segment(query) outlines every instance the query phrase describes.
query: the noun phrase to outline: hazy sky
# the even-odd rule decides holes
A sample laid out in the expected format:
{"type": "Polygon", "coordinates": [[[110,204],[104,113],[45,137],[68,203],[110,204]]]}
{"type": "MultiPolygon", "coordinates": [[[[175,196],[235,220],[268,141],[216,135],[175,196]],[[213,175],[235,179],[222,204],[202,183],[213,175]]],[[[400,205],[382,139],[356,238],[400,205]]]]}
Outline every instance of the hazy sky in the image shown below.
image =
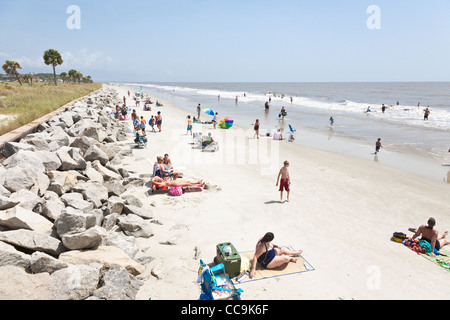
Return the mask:
{"type": "Polygon", "coordinates": [[[22,72],[52,72],[51,67],[44,64],[42,57],[45,50],[52,48],[58,50],[63,56],[64,64],[56,68],[58,73],[74,68],[98,81],[175,82],[298,82],[333,81],[450,81],[450,0],[419,0],[238,0],[89,0],[0,0],[0,63],[7,59],[19,61],[23,67],[22,72]],[[81,11],[79,15],[67,14],[69,5],[77,5],[81,11]],[[379,20],[374,11],[367,11],[372,4],[379,8],[379,20]],[[79,20],[79,28],[71,29],[67,26],[68,18],[74,27],[79,20]]]}

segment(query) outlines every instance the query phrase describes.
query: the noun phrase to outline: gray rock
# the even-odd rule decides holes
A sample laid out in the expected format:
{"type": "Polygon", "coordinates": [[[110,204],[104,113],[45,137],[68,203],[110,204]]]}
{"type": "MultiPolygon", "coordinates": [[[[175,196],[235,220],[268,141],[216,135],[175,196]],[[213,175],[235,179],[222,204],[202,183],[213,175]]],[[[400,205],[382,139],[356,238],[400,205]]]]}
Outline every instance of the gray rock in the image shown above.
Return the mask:
{"type": "Polygon", "coordinates": [[[93,146],[93,139],[83,136],[78,136],[80,137],[76,137],[74,141],[70,144],[70,147],[75,147],[81,150],[82,155],[83,154],[89,149],[92,144],[93,146]]]}
{"type": "Polygon", "coordinates": [[[24,143],[16,142],[6,142],[5,144],[2,152],[5,157],[8,158],[19,151],[20,150],[32,151],[36,151],[37,149],[32,145],[24,143]]]}
{"type": "Polygon", "coordinates": [[[54,272],[51,276],[52,282],[52,291],[56,300],[82,300],[87,298],[92,295],[97,288],[99,280],[100,272],[98,268],[85,265],[69,265],[68,267],[54,272]]]}
{"type": "Polygon", "coordinates": [[[76,186],[77,186],[78,181],[75,175],[72,174],[68,172],[52,171],[48,172],[46,172],[46,173],[50,179],[50,186],[49,184],[48,190],[52,191],[56,193],[61,196],[63,194],[71,190],[76,186]]]}
{"type": "Polygon", "coordinates": [[[6,231],[0,232],[0,240],[15,246],[34,251],[41,251],[49,254],[53,256],[57,256],[64,251],[64,247],[62,243],[57,239],[47,235],[31,230],[20,229],[16,230],[6,231]]]}
{"type": "Polygon", "coordinates": [[[15,207],[11,208],[0,212],[0,224],[11,229],[25,229],[32,230],[36,231],[45,235],[50,235],[52,230],[53,224],[48,220],[44,217],[30,210],[17,206],[15,207]]]}
{"type": "Polygon", "coordinates": [[[126,235],[130,236],[148,238],[153,236],[154,234],[151,227],[150,223],[142,218],[136,215],[132,214],[128,214],[127,216],[119,216],[117,223],[121,228],[126,235]]]}
{"type": "Polygon", "coordinates": [[[104,202],[108,199],[108,189],[98,182],[92,181],[85,182],[80,182],[74,190],[74,191],[79,192],[83,194],[85,200],[90,201],[94,204],[94,208],[100,208],[104,202]]]}
{"type": "Polygon", "coordinates": [[[96,226],[79,233],[67,233],[62,236],[62,241],[65,247],[71,250],[75,250],[95,248],[101,245],[103,241],[102,234],[106,233],[104,232],[101,227],[96,226]]]}
{"type": "Polygon", "coordinates": [[[0,267],[9,265],[13,266],[22,267],[28,269],[30,266],[31,261],[30,256],[17,250],[13,246],[2,241],[0,241],[0,267]]]}
{"type": "Polygon", "coordinates": [[[111,181],[107,181],[104,185],[108,190],[108,195],[111,196],[119,196],[125,192],[126,190],[126,188],[122,185],[121,181],[117,180],[113,180],[111,181]]]}
{"type": "Polygon", "coordinates": [[[86,214],[81,211],[74,209],[68,206],[59,216],[55,221],[54,225],[59,236],[61,237],[66,234],[79,233],[84,231],[96,225],[96,219],[95,215],[91,214],[86,214]]]}
{"type": "Polygon", "coordinates": [[[109,161],[108,155],[95,145],[91,145],[86,151],[84,154],[84,158],[86,161],[90,161],[92,162],[98,159],[103,166],[109,161]]]}
{"type": "Polygon", "coordinates": [[[99,160],[94,160],[92,163],[92,167],[100,173],[103,177],[104,181],[119,180],[123,179],[122,178],[121,175],[110,170],[103,166],[99,160]]]}
{"type": "Polygon", "coordinates": [[[119,248],[123,250],[130,258],[134,259],[139,250],[138,246],[137,245],[135,237],[123,235],[122,233],[116,232],[111,232],[106,235],[104,239],[104,245],[109,246],[114,246],[119,248]]]}
{"type": "Polygon", "coordinates": [[[138,280],[132,275],[122,266],[116,265],[112,265],[109,270],[102,274],[100,278],[99,284],[100,288],[93,293],[93,297],[102,300],[134,300],[139,289],[143,284],[142,280],[138,280]]]}
{"type": "Polygon", "coordinates": [[[132,195],[128,194],[127,195],[123,195],[121,196],[125,201],[124,203],[128,205],[131,205],[143,208],[143,203],[136,197],[132,195]]]}
{"type": "Polygon", "coordinates": [[[45,199],[41,198],[32,192],[25,189],[22,189],[10,195],[10,200],[18,202],[20,207],[30,210],[34,212],[41,213],[44,205],[45,203],[45,199]]]}
{"type": "Polygon", "coordinates": [[[72,192],[71,193],[67,193],[62,195],[60,198],[63,203],[67,206],[70,206],[81,211],[86,211],[91,210],[94,208],[94,204],[92,202],[86,201],[84,199],[82,193],[72,192]]]}
{"type": "Polygon", "coordinates": [[[17,201],[12,200],[8,197],[6,197],[2,195],[0,195],[0,210],[5,210],[13,207],[20,203],[20,201],[15,200],[17,201]]]}
{"type": "Polygon", "coordinates": [[[70,156],[68,151],[72,149],[71,147],[62,147],[55,152],[56,154],[59,158],[61,162],[61,166],[60,169],[64,171],[73,170],[73,169],[77,169],[78,165],[77,161],[76,161],[70,156]]]}
{"type": "Polygon", "coordinates": [[[53,257],[45,253],[41,252],[34,252],[31,256],[30,268],[33,273],[39,273],[46,272],[50,274],[54,272],[68,267],[68,264],[53,257]]]}
{"type": "Polygon", "coordinates": [[[64,203],[58,199],[59,200],[47,200],[44,205],[41,213],[51,221],[55,221],[60,215],[65,208],[66,207],[64,203]]]}
{"type": "Polygon", "coordinates": [[[23,268],[15,266],[5,266],[0,268],[0,283],[5,284],[10,283],[15,285],[6,285],[1,287],[0,291],[2,300],[53,300],[54,298],[51,288],[52,284],[51,276],[47,273],[31,274],[27,273],[23,268]]]}
{"type": "Polygon", "coordinates": [[[125,214],[133,214],[145,219],[153,219],[154,215],[152,213],[145,209],[132,205],[125,205],[123,210],[125,214]]]}

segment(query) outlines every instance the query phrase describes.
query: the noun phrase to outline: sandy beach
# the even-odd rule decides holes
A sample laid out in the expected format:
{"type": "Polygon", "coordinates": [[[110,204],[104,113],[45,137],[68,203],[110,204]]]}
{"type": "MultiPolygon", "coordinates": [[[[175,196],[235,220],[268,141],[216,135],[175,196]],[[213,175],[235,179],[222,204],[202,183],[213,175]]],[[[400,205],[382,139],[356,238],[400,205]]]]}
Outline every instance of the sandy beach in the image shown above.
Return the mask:
{"type": "MultiPolygon", "coordinates": [[[[193,138],[186,133],[187,115],[196,116],[196,105],[192,104],[192,112],[188,112],[167,101],[151,96],[152,101],[160,100],[164,106],[159,108],[152,104],[152,111],[143,111],[142,106],[135,108],[139,117],[143,115],[146,121],[159,110],[163,116],[162,132],[152,132],[147,124],[148,145],[143,149],[133,149],[133,156],[128,158],[125,168],[136,175],[148,178],[149,182],[134,193],[143,203],[145,208],[150,208],[160,223],[154,225],[154,236],[148,239],[137,238],[140,251],[155,258],[145,270],[158,274],[149,276],[135,298],[142,300],[197,300],[202,292],[196,278],[200,259],[211,264],[216,254],[216,244],[230,242],[241,252],[254,250],[257,240],[267,232],[274,232],[274,243],[303,250],[302,256],[314,267],[313,271],[240,284],[243,300],[352,299],[448,299],[450,292],[447,283],[448,271],[419,256],[401,244],[390,240],[394,232],[399,231],[411,235],[407,228],[417,228],[432,216],[436,219],[440,234],[450,227],[448,196],[450,185],[386,166],[381,163],[319,150],[283,141],[274,141],[266,138],[254,139],[252,128],[213,129],[212,125],[194,125],[193,132],[211,133],[220,146],[218,152],[203,152],[193,144],[193,138]],[[185,180],[203,180],[213,187],[203,191],[185,193],[179,197],[170,196],[167,192],[150,193],[150,179],[156,157],[169,154],[175,169],[181,171],[185,180]],[[276,179],[285,159],[290,162],[291,191],[290,202],[280,202],[276,179]]],[[[118,91],[119,98],[135,92],[136,88],[107,84],[118,91]]],[[[134,101],[128,101],[128,106],[134,106],[134,101]]]]}

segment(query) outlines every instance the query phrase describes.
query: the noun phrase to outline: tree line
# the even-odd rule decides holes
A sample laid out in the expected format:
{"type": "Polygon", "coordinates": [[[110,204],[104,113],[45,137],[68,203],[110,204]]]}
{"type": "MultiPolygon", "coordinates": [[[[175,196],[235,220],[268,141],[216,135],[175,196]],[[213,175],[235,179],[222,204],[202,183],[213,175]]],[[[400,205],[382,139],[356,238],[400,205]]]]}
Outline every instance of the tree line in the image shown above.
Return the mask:
{"type": "MultiPolygon", "coordinates": [[[[33,76],[30,74],[20,75],[18,71],[22,69],[21,65],[16,61],[10,60],[6,60],[4,65],[2,67],[6,74],[12,77],[15,77],[21,86],[23,81],[32,84],[33,76]]],[[[53,49],[48,49],[50,50],[45,51],[43,58],[46,65],[51,65],[53,69],[53,78],[55,86],[57,86],[57,82],[56,67],[63,64],[63,60],[61,55],[58,51],[53,49]]],[[[91,76],[84,76],[81,72],[74,69],[72,69],[67,72],[61,72],[59,77],[63,82],[93,83],[91,76]]]]}

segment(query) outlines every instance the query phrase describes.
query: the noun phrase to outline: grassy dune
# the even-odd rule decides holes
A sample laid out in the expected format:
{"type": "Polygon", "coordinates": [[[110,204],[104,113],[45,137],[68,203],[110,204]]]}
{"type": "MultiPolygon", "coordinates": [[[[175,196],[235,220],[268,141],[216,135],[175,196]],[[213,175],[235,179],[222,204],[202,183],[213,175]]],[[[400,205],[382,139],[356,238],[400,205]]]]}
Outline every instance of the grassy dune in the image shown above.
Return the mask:
{"type": "Polygon", "coordinates": [[[0,123],[0,136],[43,116],[78,98],[86,95],[101,88],[102,85],[98,83],[74,84],[59,84],[55,86],[51,84],[43,83],[38,83],[31,85],[25,84],[21,86],[17,83],[0,83],[0,115],[7,115],[9,119],[2,120],[0,123]]]}

